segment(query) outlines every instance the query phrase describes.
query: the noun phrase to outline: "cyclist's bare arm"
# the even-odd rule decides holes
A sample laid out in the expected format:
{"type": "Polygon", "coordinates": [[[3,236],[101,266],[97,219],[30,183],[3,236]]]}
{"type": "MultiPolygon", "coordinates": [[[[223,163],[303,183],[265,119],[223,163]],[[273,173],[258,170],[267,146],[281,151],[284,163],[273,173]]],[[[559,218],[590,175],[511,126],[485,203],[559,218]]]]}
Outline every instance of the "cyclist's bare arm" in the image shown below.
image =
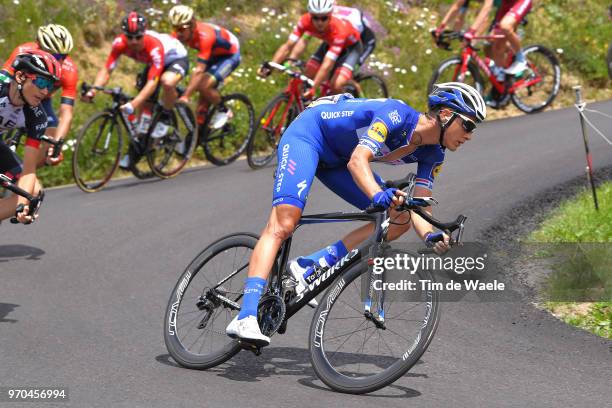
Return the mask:
{"type": "Polygon", "coordinates": [[[329,78],[331,72],[335,64],[335,60],[328,57],[325,57],[321,66],[315,76],[313,80],[314,84],[312,85],[314,90],[318,89],[322,82],[329,78]]]}
{"type": "MultiPolygon", "coordinates": [[[[417,235],[424,241],[426,234],[433,231],[432,225],[422,218],[416,214],[412,214],[411,219],[414,229],[417,235]]],[[[432,197],[432,192],[428,189],[420,186],[416,186],[413,193],[413,197],[432,197]]],[[[422,207],[423,211],[431,215],[432,213],[432,207],[431,206],[427,207],[422,207]]]]}
{"type": "Polygon", "coordinates": [[[484,3],[481,9],[471,27],[477,34],[481,34],[485,32],[488,26],[487,23],[490,13],[493,8],[493,4],[494,0],[484,0],[484,3]]]}
{"type": "MultiPolygon", "coordinates": [[[[24,156],[23,171],[17,185],[24,190],[32,195],[36,195],[36,190],[41,188],[36,176],[36,168],[39,149],[31,146],[26,145],[24,149],[24,156]]],[[[26,210],[17,216],[17,219],[22,223],[31,221],[31,217],[26,214],[26,210]]],[[[17,199],[17,205],[22,204],[26,207],[29,203],[26,197],[19,196],[17,199]]]]}
{"type": "Polygon", "coordinates": [[[275,53],[272,59],[272,61],[280,64],[284,62],[287,58],[293,49],[296,43],[290,40],[287,40],[284,44],[279,47],[275,53]]]}
{"type": "Polygon", "coordinates": [[[183,97],[188,99],[195,91],[198,87],[203,78],[206,71],[207,65],[202,62],[197,62],[196,66],[192,72],[190,81],[183,95],[183,97]]]}
{"type": "Polygon", "coordinates": [[[355,182],[362,191],[371,199],[374,195],[382,190],[375,179],[369,163],[375,158],[371,150],[362,146],[357,146],[354,150],[348,163],[347,168],[351,174],[355,182]]]}
{"type": "Polygon", "coordinates": [[[86,102],[90,101],[95,96],[96,92],[95,87],[100,87],[104,86],[108,82],[110,78],[111,72],[106,66],[103,66],[98,72],[95,79],[94,83],[92,87],[81,99],[86,102]]]}
{"type": "Polygon", "coordinates": [[[461,7],[463,7],[466,1],[467,0],[456,0],[451,6],[449,10],[443,19],[440,25],[442,27],[446,27],[454,21],[455,21],[456,17],[459,15],[461,7]]]}
{"type": "Polygon", "coordinates": [[[304,35],[296,42],[290,54],[289,58],[292,59],[296,60],[300,58],[303,53],[308,45],[310,37],[306,35],[304,35]]]}

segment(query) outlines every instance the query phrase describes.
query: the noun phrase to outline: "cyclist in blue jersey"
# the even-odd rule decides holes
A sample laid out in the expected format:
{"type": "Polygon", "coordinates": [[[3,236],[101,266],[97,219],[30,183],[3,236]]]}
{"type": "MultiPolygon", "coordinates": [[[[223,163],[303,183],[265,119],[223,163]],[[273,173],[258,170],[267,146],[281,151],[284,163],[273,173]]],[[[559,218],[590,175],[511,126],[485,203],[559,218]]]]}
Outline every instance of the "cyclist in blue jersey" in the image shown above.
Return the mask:
{"type": "MultiPolygon", "coordinates": [[[[478,123],[486,118],[486,105],[480,94],[469,85],[453,82],[437,84],[429,98],[429,113],[419,113],[400,100],[386,99],[353,99],[349,94],[337,95],[318,99],[296,118],[282,136],[278,149],[278,165],[273,190],[273,198],[271,214],[251,257],[240,314],[226,327],[227,334],[261,346],[269,344],[269,338],[261,333],[257,321],[257,306],[277,253],[283,241],[292,234],[301,216],[315,175],[332,191],[357,208],[364,209],[371,205],[392,209],[391,217],[397,217],[397,224],[389,225],[388,236],[390,240],[396,239],[413,226],[419,237],[433,246],[437,253],[444,253],[448,248],[449,237],[439,232],[434,232],[431,225],[419,217],[410,218],[408,213],[396,213],[393,208],[401,203],[405,193],[394,188],[385,188],[384,181],[369,167],[372,161],[394,164],[417,163],[417,178],[414,196],[430,197],[435,177],[440,171],[447,150],[456,151],[460,145],[469,140],[478,123]],[[432,244],[442,236],[442,241],[432,244]]],[[[341,240],[310,255],[291,261],[290,272],[298,283],[296,290],[298,294],[305,289],[305,279],[315,263],[329,267],[372,234],[372,224],[355,229],[341,240]]]]}

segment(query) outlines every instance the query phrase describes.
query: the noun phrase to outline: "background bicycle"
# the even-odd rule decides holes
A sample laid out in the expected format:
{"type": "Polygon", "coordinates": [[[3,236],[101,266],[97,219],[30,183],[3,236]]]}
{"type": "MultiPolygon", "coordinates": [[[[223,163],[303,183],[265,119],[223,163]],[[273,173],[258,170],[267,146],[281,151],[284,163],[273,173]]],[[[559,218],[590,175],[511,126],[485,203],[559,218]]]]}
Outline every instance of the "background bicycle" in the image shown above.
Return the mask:
{"type": "MultiPolygon", "coordinates": [[[[511,101],[518,108],[527,114],[541,111],[551,104],[559,92],[561,77],[561,73],[559,61],[553,52],[542,45],[530,45],[522,48],[528,63],[527,69],[517,76],[505,75],[505,81],[499,81],[492,73],[490,69],[492,62],[488,57],[481,58],[478,53],[480,49],[475,47],[471,41],[466,41],[462,32],[452,31],[444,31],[436,40],[437,45],[444,49],[450,50],[450,40],[463,40],[461,55],[444,60],[433,73],[428,86],[428,93],[431,92],[435,83],[455,81],[468,83],[484,94],[492,90],[498,97],[498,108],[504,107],[511,101]],[[486,90],[485,79],[489,79],[490,87],[486,90]]],[[[488,35],[474,38],[474,40],[486,40],[499,39],[500,35],[488,35]]],[[[510,54],[509,59],[514,58],[510,54]]]]}
{"type": "MultiPolygon", "coordinates": [[[[305,107],[307,102],[302,97],[303,90],[312,86],[313,81],[304,75],[301,70],[303,62],[294,60],[294,69],[286,66],[272,62],[266,62],[267,67],[281,72],[288,76],[290,80],[285,90],[273,98],[262,111],[257,121],[257,126],[247,147],[247,158],[249,166],[254,169],[262,168],[272,162],[275,156],[278,143],[284,131],[305,107]]],[[[388,97],[387,87],[382,77],[374,73],[364,73],[358,72],[345,88],[345,91],[356,97],[381,98],[388,97]]],[[[325,81],[321,87],[321,96],[327,96],[330,91],[329,82],[325,81]]]]}
{"type": "MultiPolygon", "coordinates": [[[[112,104],[103,111],[93,114],[79,130],[74,148],[72,164],[74,180],[81,190],[88,192],[100,191],[112,177],[118,166],[123,152],[124,138],[123,132],[127,132],[128,140],[129,169],[137,178],[144,179],[155,175],[161,178],[169,178],[178,175],[190,159],[196,146],[195,127],[195,118],[189,107],[183,104],[176,104],[167,123],[160,121],[161,107],[156,101],[151,112],[144,110],[139,119],[125,114],[118,108],[132,98],[123,93],[121,87],[113,88],[95,88],[112,97],[112,104]]],[[[81,89],[82,95],[92,87],[83,82],[81,89]]]]}

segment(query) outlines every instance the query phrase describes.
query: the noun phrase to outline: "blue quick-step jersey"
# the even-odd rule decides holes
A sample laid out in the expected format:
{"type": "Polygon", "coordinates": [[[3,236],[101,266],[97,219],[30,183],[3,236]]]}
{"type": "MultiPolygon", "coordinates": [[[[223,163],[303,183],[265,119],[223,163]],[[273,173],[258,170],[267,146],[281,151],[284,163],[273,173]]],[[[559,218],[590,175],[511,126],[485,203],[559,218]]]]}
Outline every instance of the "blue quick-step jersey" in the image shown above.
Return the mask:
{"type": "MultiPolygon", "coordinates": [[[[296,118],[283,135],[278,150],[278,167],[275,183],[273,205],[287,203],[303,208],[313,179],[315,175],[328,187],[347,201],[361,208],[367,207],[370,201],[356,185],[346,167],[353,151],[358,145],[371,150],[376,161],[394,165],[409,163],[417,163],[417,185],[431,190],[435,177],[439,172],[444,159],[444,150],[440,145],[408,146],[421,114],[401,101],[392,99],[356,99],[348,95],[337,95],[318,99],[296,118]]],[[[378,182],[382,183],[381,177],[376,176],[378,182]]]]}

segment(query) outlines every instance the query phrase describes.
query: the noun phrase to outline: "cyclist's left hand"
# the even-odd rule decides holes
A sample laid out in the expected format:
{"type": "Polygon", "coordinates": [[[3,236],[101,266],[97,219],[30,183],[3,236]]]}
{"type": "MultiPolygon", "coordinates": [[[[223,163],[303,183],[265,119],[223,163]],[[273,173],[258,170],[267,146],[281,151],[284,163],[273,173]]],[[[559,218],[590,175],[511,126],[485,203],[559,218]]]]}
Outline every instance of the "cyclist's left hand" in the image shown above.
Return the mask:
{"type": "Polygon", "coordinates": [[[54,149],[55,148],[51,147],[48,150],[47,155],[45,161],[46,164],[50,166],[54,166],[58,165],[64,160],[63,153],[61,151],[57,157],[52,157],[54,149]]]}
{"type": "Polygon", "coordinates": [[[120,106],[120,109],[127,114],[130,115],[134,113],[135,109],[131,102],[129,102],[125,104],[120,106]]]}
{"type": "Polygon", "coordinates": [[[183,95],[184,96],[179,97],[177,101],[178,103],[189,104],[189,98],[183,95]]]}
{"type": "Polygon", "coordinates": [[[25,204],[27,205],[24,205],[23,210],[19,212],[16,212],[15,216],[18,221],[23,224],[29,224],[33,223],[38,216],[37,214],[33,216],[28,214],[30,210],[29,205],[25,204]]]}
{"type": "Polygon", "coordinates": [[[425,235],[425,240],[426,244],[432,248],[438,255],[442,255],[447,252],[450,248],[450,238],[447,234],[440,232],[431,232],[425,235]]]}

